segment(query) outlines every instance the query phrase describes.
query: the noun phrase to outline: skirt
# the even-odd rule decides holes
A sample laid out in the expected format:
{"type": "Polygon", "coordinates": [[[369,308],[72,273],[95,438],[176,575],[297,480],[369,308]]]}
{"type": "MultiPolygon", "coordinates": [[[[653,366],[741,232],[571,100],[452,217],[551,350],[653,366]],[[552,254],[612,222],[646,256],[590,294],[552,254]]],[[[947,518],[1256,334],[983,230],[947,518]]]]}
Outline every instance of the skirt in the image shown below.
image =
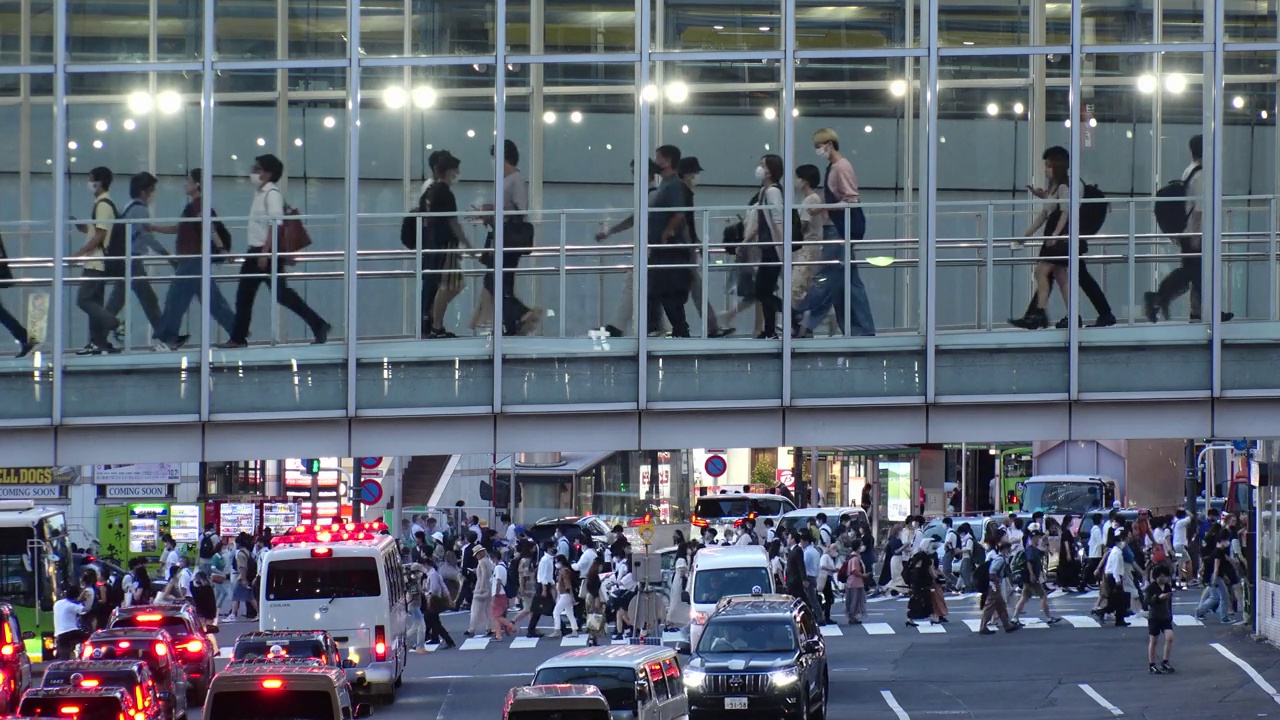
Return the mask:
{"type": "Polygon", "coordinates": [[[440,290],[457,293],[463,289],[464,279],[461,269],[461,253],[455,252],[451,252],[446,256],[443,269],[447,272],[441,273],[439,286],[440,290]]]}
{"type": "Polygon", "coordinates": [[[495,595],[492,599],[492,607],[491,614],[494,619],[500,620],[504,619],[509,605],[508,597],[505,595],[495,595]]]}

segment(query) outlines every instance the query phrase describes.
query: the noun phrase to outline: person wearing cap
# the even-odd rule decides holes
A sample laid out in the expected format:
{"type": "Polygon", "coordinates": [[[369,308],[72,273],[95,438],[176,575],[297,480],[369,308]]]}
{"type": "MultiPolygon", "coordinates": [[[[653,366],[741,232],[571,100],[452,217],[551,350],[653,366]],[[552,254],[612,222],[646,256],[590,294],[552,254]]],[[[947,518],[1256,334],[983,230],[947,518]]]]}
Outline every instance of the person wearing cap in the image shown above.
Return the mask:
{"type": "MultiPolygon", "coordinates": [[[[848,287],[843,284],[846,270],[844,266],[845,250],[843,241],[823,245],[822,258],[825,262],[814,275],[813,284],[797,312],[802,315],[808,314],[803,327],[811,333],[821,323],[831,309],[835,310],[837,322],[845,332],[858,336],[874,336],[875,327],[868,296],[857,267],[852,261],[853,249],[849,250],[848,287]],[[847,290],[851,328],[843,328],[847,290]]],[[[824,228],[824,240],[863,240],[866,224],[865,215],[860,206],[860,192],[852,164],[840,152],[839,136],[832,128],[821,128],[812,135],[816,154],[828,162],[823,183],[825,205],[850,205],[848,211],[844,207],[827,210],[832,224],[824,228]]]]}
{"type": "MultiPolygon", "coordinates": [[[[633,296],[634,292],[634,272],[627,274],[620,296],[614,322],[606,325],[604,329],[613,337],[621,337],[626,334],[626,330],[631,324],[634,312],[633,296]]],[[[614,226],[603,229],[594,236],[597,241],[603,241],[634,227],[635,215],[633,214],[614,226]]],[[[654,160],[648,160],[647,190],[650,203],[661,181],[660,170],[654,160]]],[[[630,165],[633,176],[635,171],[635,163],[633,160],[630,165]]]]}
{"type": "Polygon", "coordinates": [[[1060,622],[1062,618],[1054,616],[1051,611],[1047,593],[1044,583],[1046,576],[1045,565],[1047,538],[1038,523],[1032,523],[1028,529],[1029,541],[1025,551],[1026,555],[1027,577],[1013,612],[1013,621],[1020,622],[1021,613],[1030,598],[1038,595],[1045,622],[1050,625],[1060,622]]]}
{"type": "Polygon", "coordinates": [[[451,338],[457,336],[447,330],[444,324],[444,316],[449,304],[462,291],[461,257],[457,250],[467,245],[465,232],[457,218],[458,204],[451,187],[457,182],[460,172],[460,160],[447,151],[441,150],[436,154],[433,169],[434,182],[429,186],[420,203],[425,212],[439,215],[426,218],[423,236],[423,274],[421,305],[421,324],[422,338],[451,338]]]}
{"type": "MultiPolygon", "coordinates": [[[[677,166],[678,176],[682,183],[683,198],[682,203],[685,208],[685,227],[687,231],[688,242],[698,247],[690,254],[696,264],[700,259],[702,242],[698,234],[698,222],[694,211],[695,193],[699,175],[704,170],[696,156],[687,156],[681,158],[677,166]]],[[[709,337],[722,337],[733,333],[735,328],[721,328],[717,314],[708,298],[704,304],[703,284],[700,268],[691,268],[689,272],[691,280],[691,295],[697,312],[707,319],[707,332],[709,337]]]]}
{"type": "Polygon", "coordinates": [[[670,247],[688,244],[685,214],[674,210],[682,206],[684,186],[677,177],[677,167],[681,157],[680,149],[671,145],[664,145],[656,149],[655,158],[662,178],[649,203],[648,243],[648,288],[646,326],[650,334],[661,330],[661,316],[665,314],[673,337],[684,338],[691,337],[685,309],[689,298],[691,282],[689,267],[692,259],[689,247],[670,247]]]}

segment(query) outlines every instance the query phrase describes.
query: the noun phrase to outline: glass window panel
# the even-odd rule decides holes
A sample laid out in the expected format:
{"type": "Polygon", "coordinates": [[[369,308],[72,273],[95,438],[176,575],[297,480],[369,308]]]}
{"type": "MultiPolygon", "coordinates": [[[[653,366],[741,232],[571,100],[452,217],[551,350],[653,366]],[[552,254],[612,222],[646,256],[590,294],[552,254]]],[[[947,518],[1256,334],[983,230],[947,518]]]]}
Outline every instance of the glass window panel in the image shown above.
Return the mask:
{"type": "Polygon", "coordinates": [[[1225,17],[1224,35],[1227,42],[1263,41],[1276,40],[1278,36],[1275,6],[1269,3],[1259,3],[1242,0],[1223,0],[1225,4],[1225,17]]]}
{"type": "Polygon", "coordinates": [[[653,24],[651,48],[661,51],[751,51],[755,50],[774,51],[782,49],[782,4],[777,0],[750,5],[731,5],[703,0],[692,2],[675,2],[671,0],[645,0],[654,2],[652,9],[653,24]]]}
{"type": "Polygon", "coordinates": [[[203,42],[203,3],[199,0],[176,0],[172,2],[104,4],[82,0],[67,0],[67,56],[73,62],[134,62],[200,59],[203,42]]]}
{"type": "Polygon", "coordinates": [[[53,0],[3,0],[0,4],[0,15],[4,20],[0,24],[0,65],[26,65],[34,63],[53,63],[53,0]]]}
{"type": "Polygon", "coordinates": [[[920,45],[922,17],[919,13],[919,3],[912,0],[884,0],[854,5],[835,5],[825,0],[796,0],[796,48],[803,50],[817,49],[834,50],[849,48],[911,47],[920,45]]]}
{"type": "MultiPolygon", "coordinates": [[[[1085,44],[1124,44],[1202,42],[1212,39],[1205,37],[1206,21],[1212,22],[1214,3],[1154,3],[1140,7],[1112,0],[1103,1],[1083,5],[1082,39],[1085,44]]],[[[1061,11],[1069,14],[1070,4],[1060,4],[1061,11]]]]}
{"type": "MultiPolygon", "coordinates": [[[[446,4],[421,0],[377,0],[360,4],[361,56],[377,57],[416,55],[476,55],[493,53],[495,46],[493,21],[496,4],[488,0],[467,0],[446,4]]],[[[521,40],[514,44],[509,36],[508,43],[513,49],[522,43],[527,46],[527,22],[521,40]]],[[[508,34],[516,30],[509,25],[508,34]]],[[[527,1],[524,6],[527,15],[527,1]]]]}
{"type": "Polygon", "coordinates": [[[568,2],[564,0],[513,0],[507,7],[507,41],[510,53],[596,53],[634,51],[636,34],[635,4],[627,0],[597,0],[588,4],[568,2]]]}
{"type": "Polygon", "coordinates": [[[1071,7],[1069,3],[1008,3],[996,2],[974,3],[955,0],[941,0],[938,8],[939,42],[941,46],[1016,47],[1029,47],[1070,43],[1071,23],[1071,7]]]}

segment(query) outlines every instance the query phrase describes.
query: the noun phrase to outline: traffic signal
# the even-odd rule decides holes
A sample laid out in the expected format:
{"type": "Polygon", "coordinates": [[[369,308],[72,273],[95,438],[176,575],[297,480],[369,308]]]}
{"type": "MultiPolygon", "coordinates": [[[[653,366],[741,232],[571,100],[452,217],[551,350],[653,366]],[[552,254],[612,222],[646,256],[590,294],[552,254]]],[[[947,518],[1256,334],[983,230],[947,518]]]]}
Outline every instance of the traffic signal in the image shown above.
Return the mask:
{"type": "Polygon", "coordinates": [[[313,476],[319,475],[321,468],[321,462],[319,458],[306,458],[302,460],[303,470],[305,473],[313,476]]]}

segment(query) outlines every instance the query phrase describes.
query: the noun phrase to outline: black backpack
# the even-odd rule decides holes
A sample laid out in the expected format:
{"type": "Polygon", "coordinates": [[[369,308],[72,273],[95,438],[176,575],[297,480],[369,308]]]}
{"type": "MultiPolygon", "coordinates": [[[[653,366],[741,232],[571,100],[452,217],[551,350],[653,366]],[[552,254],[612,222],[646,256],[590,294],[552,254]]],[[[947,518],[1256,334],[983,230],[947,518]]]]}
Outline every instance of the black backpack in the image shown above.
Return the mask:
{"type": "Polygon", "coordinates": [[[116,222],[112,224],[104,251],[104,255],[108,258],[104,263],[105,274],[110,277],[123,277],[125,273],[124,257],[126,256],[128,240],[127,223],[118,222],[121,218],[120,212],[112,201],[108,198],[102,198],[95,201],[93,215],[95,215],[98,204],[104,203],[109,206],[116,222]]]}
{"type": "Polygon", "coordinates": [[[215,546],[212,535],[206,534],[202,539],[199,548],[199,557],[203,560],[208,560],[212,558],[215,552],[215,546]]]}
{"type": "MultiPolygon", "coordinates": [[[[1081,238],[1081,253],[1087,252],[1087,243],[1083,240],[1084,236],[1097,235],[1101,230],[1105,222],[1109,208],[1109,204],[1105,202],[1082,202],[1079,211],[1079,234],[1081,238]]],[[[1097,185],[1083,183],[1083,199],[1089,201],[1106,199],[1106,195],[1101,191],[1097,185]]]]}
{"type": "MultiPolygon", "coordinates": [[[[972,577],[974,585],[980,589],[985,590],[990,583],[990,576],[989,572],[990,566],[990,562],[983,556],[976,561],[972,577]]],[[[981,548],[976,548],[974,553],[981,552],[981,548]]]]}
{"type": "MultiPolygon", "coordinates": [[[[423,217],[411,215],[403,218],[400,230],[400,240],[403,246],[411,250],[418,250],[418,228],[422,226],[422,246],[427,246],[426,239],[427,226],[423,217]]],[[[431,188],[423,192],[412,212],[421,213],[426,211],[427,203],[427,193],[431,188]]]]}
{"type": "Polygon", "coordinates": [[[1162,232],[1171,235],[1175,235],[1185,232],[1188,225],[1189,214],[1186,208],[1186,197],[1190,181],[1202,168],[1198,164],[1193,169],[1185,182],[1180,179],[1172,181],[1156,192],[1157,201],[1153,209],[1157,225],[1162,232]]]}

